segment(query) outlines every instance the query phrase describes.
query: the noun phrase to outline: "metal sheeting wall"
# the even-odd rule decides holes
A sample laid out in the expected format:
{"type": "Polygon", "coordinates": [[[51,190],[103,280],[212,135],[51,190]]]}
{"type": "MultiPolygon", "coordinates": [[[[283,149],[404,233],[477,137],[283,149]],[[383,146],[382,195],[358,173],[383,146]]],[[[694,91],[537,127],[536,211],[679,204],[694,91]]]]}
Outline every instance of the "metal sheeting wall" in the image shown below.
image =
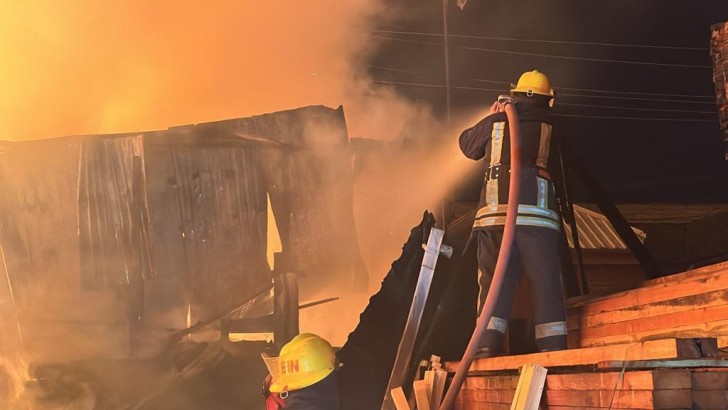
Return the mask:
{"type": "MultiPolygon", "coordinates": [[[[247,118],[196,125],[140,134],[71,137],[29,142],[3,143],[0,158],[0,180],[3,186],[0,198],[0,242],[6,258],[8,283],[14,284],[15,295],[28,318],[41,316],[59,325],[58,332],[80,336],[73,342],[78,348],[67,357],[102,356],[113,349],[112,357],[135,353],[134,337],[186,327],[189,306],[193,322],[228,309],[271,285],[271,273],[266,261],[267,198],[269,193],[290,267],[301,275],[302,297],[313,296],[320,288],[365,285],[367,275],[359,253],[353,217],[351,162],[343,110],[316,106],[247,118]],[[108,343],[91,346],[80,341],[87,335],[95,337],[105,333],[108,343]],[[90,335],[72,326],[90,328],[88,323],[97,323],[90,335]],[[73,315],[76,325],[65,319],[73,315]]],[[[11,305],[9,289],[0,288],[0,306],[11,305]]],[[[40,338],[50,339],[41,332],[50,327],[49,321],[37,327],[40,338]]],[[[30,334],[26,346],[33,343],[30,334]]]]}
{"type": "Polygon", "coordinates": [[[160,286],[156,287],[161,304],[169,304],[180,297],[191,305],[193,320],[241,303],[264,287],[270,285],[271,278],[266,256],[267,198],[258,167],[258,160],[252,151],[239,147],[192,146],[170,144],[163,147],[149,141],[147,152],[149,194],[156,245],[157,270],[160,286]],[[180,296],[174,289],[183,289],[180,296]]]}
{"type": "Polygon", "coordinates": [[[208,127],[224,127],[241,141],[255,141],[266,188],[270,195],[272,207],[280,233],[283,250],[288,256],[289,263],[298,271],[302,298],[311,297],[323,290],[334,288],[338,292],[345,290],[366,290],[368,275],[359,251],[353,213],[353,186],[350,153],[343,108],[332,109],[321,106],[312,106],[221,123],[199,125],[201,131],[208,127]]]}

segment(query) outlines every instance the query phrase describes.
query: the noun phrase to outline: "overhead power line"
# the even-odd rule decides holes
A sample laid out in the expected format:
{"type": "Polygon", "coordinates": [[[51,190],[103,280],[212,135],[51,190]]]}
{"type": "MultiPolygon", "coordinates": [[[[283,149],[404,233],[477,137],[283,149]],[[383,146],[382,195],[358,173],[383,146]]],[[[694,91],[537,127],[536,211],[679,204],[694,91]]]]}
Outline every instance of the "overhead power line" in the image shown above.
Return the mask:
{"type": "Polygon", "coordinates": [[[587,118],[592,119],[599,119],[622,120],[631,120],[654,121],[659,121],[682,122],[716,122],[716,120],[706,119],[673,118],[657,118],[635,117],[606,116],[590,116],[586,115],[564,114],[552,114],[552,116],[565,117],[587,118]]]}
{"type": "MultiPolygon", "coordinates": [[[[671,63],[661,63],[640,61],[628,60],[602,59],[583,57],[577,57],[537,53],[521,52],[477,47],[461,46],[457,46],[458,48],[472,51],[487,52],[515,55],[522,55],[549,58],[594,62],[601,62],[625,64],[658,66],[682,68],[694,68],[709,69],[712,67],[708,65],[677,64],[671,63]]],[[[376,35],[371,37],[387,40],[442,47],[444,45],[439,43],[415,40],[403,39],[394,37],[378,36],[376,35]]]]}
{"type": "Polygon", "coordinates": [[[587,104],[582,104],[564,103],[558,102],[557,105],[560,106],[586,107],[591,108],[613,109],[632,110],[640,111],[659,112],[679,112],[686,113],[709,114],[716,114],[715,111],[701,111],[695,110],[673,109],[667,109],[645,108],[628,107],[616,106],[607,106],[587,104]]]}
{"type": "MultiPolygon", "coordinates": [[[[677,97],[693,98],[714,99],[716,96],[708,95],[699,95],[679,94],[657,93],[626,91],[615,91],[596,89],[575,88],[558,86],[553,88],[557,90],[563,90],[580,91],[595,92],[609,94],[628,94],[635,95],[654,96],[677,97]]],[[[478,79],[472,79],[472,81],[481,82],[505,84],[511,84],[510,82],[478,79]]]]}
{"type": "MultiPolygon", "coordinates": [[[[579,91],[594,93],[600,93],[618,95],[636,95],[660,97],[673,97],[690,98],[710,100],[709,104],[714,104],[715,95],[676,94],[674,93],[656,93],[632,91],[622,91],[582,88],[578,88],[559,86],[553,87],[558,91],[564,90],[579,91]]],[[[409,70],[398,68],[375,65],[370,65],[370,67],[378,70],[396,72],[415,75],[423,75],[424,73],[420,71],[409,70]]],[[[461,80],[485,83],[500,84],[510,86],[513,82],[506,81],[490,80],[475,78],[460,78],[461,80]]],[[[581,94],[567,94],[565,95],[576,96],[581,94]]],[[[651,101],[661,101],[663,100],[645,99],[651,101]]],[[[561,95],[561,91],[557,94],[561,95]]],[[[584,97],[588,97],[586,94],[584,97]]]]}
{"type": "MultiPolygon", "coordinates": [[[[697,101],[670,99],[659,99],[659,100],[647,98],[633,97],[607,96],[563,93],[558,93],[556,98],[561,98],[565,97],[570,98],[587,98],[608,99],[641,101],[656,102],[666,102],[688,104],[701,104],[714,105],[716,102],[697,101]]],[[[443,88],[446,86],[439,84],[423,83],[394,81],[375,80],[372,82],[378,84],[397,85],[436,88],[443,88]]],[[[453,86],[450,88],[466,90],[483,91],[503,92],[503,88],[490,88],[459,86],[453,86]]]]}
{"type": "MultiPolygon", "coordinates": [[[[578,45],[601,46],[614,47],[664,49],[675,50],[708,51],[708,48],[675,46],[668,46],[637,44],[608,43],[602,42],[585,42],[557,40],[529,39],[502,37],[481,36],[449,34],[449,37],[454,38],[476,39],[519,42],[578,45]]],[[[433,33],[409,31],[376,30],[372,33],[396,34],[424,36],[437,37],[443,37],[442,33],[433,33]]]]}

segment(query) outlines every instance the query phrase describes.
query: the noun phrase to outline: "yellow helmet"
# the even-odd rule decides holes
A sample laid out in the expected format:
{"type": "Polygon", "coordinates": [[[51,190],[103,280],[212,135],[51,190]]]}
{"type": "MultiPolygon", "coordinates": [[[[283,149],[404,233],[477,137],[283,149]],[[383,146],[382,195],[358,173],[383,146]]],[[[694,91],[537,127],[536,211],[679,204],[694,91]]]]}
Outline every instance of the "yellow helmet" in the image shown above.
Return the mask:
{"type": "Polygon", "coordinates": [[[270,357],[263,352],[262,357],[272,377],[272,382],[268,390],[274,393],[297,390],[314,384],[322,380],[330,374],[336,367],[336,360],[333,348],[326,340],[314,334],[308,333],[302,333],[283,346],[278,357],[270,357]]]}
{"type": "Polygon", "coordinates": [[[553,90],[551,89],[548,77],[544,74],[536,70],[523,73],[520,77],[516,86],[511,89],[512,92],[520,92],[525,93],[530,96],[536,94],[553,97],[554,95],[553,90]]]}

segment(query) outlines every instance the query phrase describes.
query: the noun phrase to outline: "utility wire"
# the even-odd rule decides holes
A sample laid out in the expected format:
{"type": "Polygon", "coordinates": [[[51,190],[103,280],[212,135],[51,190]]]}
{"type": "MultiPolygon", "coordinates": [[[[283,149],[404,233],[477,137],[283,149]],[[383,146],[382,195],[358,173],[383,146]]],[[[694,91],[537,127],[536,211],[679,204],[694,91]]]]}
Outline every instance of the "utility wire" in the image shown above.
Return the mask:
{"type": "Polygon", "coordinates": [[[587,118],[592,119],[603,119],[626,120],[633,120],[656,121],[668,121],[691,122],[715,122],[715,120],[707,119],[698,119],[676,118],[656,118],[634,117],[607,116],[590,116],[586,115],[566,114],[551,114],[552,116],[567,117],[587,118]]]}
{"type": "MultiPolygon", "coordinates": [[[[575,88],[556,86],[555,90],[563,90],[582,91],[603,93],[610,94],[626,94],[650,96],[682,97],[691,98],[714,99],[716,96],[708,95],[675,94],[659,93],[636,92],[630,91],[615,91],[595,89],[575,88]]],[[[510,82],[478,79],[472,79],[472,81],[479,82],[506,84],[511,84],[510,82]]]]}
{"type": "MultiPolygon", "coordinates": [[[[666,93],[655,93],[628,91],[619,91],[581,88],[577,88],[558,86],[554,88],[558,91],[563,90],[580,91],[600,93],[611,94],[624,94],[663,97],[676,97],[702,99],[711,100],[709,104],[713,104],[712,100],[716,97],[712,95],[678,94],[666,93]]],[[[396,72],[415,75],[423,75],[423,72],[376,65],[370,65],[370,67],[378,70],[396,72]]],[[[460,78],[462,80],[486,83],[502,84],[511,86],[512,82],[504,81],[490,80],[474,78],[470,79],[460,78]]],[[[581,95],[579,94],[565,94],[572,96],[581,95]]],[[[647,99],[650,101],[656,101],[652,99],[647,99]]]]}
{"type": "MultiPolygon", "coordinates": [[[[462,46],[458,46],[458,48],[474,51],[487,52],[516,55],[523,55],[550,58],[595,62],[601,62],[627,64],[685,68],[697,68],[708,69],[713,68],[710,66],[684,64],[662,63],[627,60],[602,59],[582,57],[576,57],[535,53],[501,50],[486,48],[462,46]]],[[[439,43],[396,38],[394,37],[378,36],[376,35],[371,37],[385,40],[405,42],[433,46],[443,46],[439,43]]]]}
{"type": "Polygon", "coordinates": [[[642,111],[657,112],[678,112],[687,113],[710,114],[717,114],[713,111],[699,111],[695,110],[673,109],[665,109],[643,108],[629,107],[611,106],[607,106],[587,104],[583,104],[561,103],[560,102],[556,105],[560,106],[587,107],[592,108],[615,109],[630,110],[642,111]]]}
{"type": "MultiPolygon", "coordinates": [[[[463,35],[449,34],[449,37],[457,38],[472,39],[494,40],[503,41],[526,42],[539,43],[562,44],[599,46],[622,47],[647,48],[658,49],[684,50],[699,51],[708,51],[708,48],[694,47],[672,46],[647,45],[639,44],[628,44],[612,43],[590,42],[567,41],[557,40],[523,39],[516,38],[463,35]]],[[[436,33],[419,32],[411,31],[376,30],[372,33],[413,35],[437,37],[442,37],[442,34],[436,33]]]]}
{"type": "MultiPolygon", "coordinates": [[[[633,100],[638,101],[661,102],[670,102],[688,104],[705,104],[714,105],[714,102],[697,101],[670,99],[659,99],[659,100],[647,98],[610,96],[590,95],[563,93],[557,93],[558,98],[568,97],[566,98],[589,98],[610,99],[633,100]]],[[[444,85],[427,83],[406,82],[394,81],[374,80],[373,83],[378,84],[411,86],[437,88],[444,88],[444,85]]],[[[504,89],[461,86],[451,86],[451,88],[457,89],[479,91],[484,91],[503,92],[504,89]]]]}

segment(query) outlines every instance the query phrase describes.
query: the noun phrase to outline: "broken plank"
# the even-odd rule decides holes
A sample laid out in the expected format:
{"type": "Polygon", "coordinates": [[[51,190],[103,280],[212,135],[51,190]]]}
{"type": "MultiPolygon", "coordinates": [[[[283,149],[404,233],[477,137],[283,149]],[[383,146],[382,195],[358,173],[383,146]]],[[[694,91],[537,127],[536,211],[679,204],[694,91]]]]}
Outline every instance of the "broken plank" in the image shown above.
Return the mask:
{"type": "MultiPolygon", "coordinates": [[[[696,358],[688,348],[695,342],[691,339],[662,339],[635,343],[595,347],[509,356],[475,359],[470,367],[470,371],[488,371],[517,369],[527,363],[539,363],[545,367],[594,365],[599,362],[614,360],[643,360],[689,358],[696,358]]],[[[457,367],[457,362],[446,362],[446,369],[453,372],[457,367]]]]}
{"type": "Polygon", "coordinates": [[[608,391],[604,390],[594,391],[573,391],[561,390],[545,392],[545,401],[549,408],[553,405],[561,405],[585,407],[585,406],[596,407],[627,408],[649,408],[660,409],[691,408],[692,398],[690,389],[681,389],[677,390],[660,390],[656,391],[642,390],[624,390],[608,391]]]}

